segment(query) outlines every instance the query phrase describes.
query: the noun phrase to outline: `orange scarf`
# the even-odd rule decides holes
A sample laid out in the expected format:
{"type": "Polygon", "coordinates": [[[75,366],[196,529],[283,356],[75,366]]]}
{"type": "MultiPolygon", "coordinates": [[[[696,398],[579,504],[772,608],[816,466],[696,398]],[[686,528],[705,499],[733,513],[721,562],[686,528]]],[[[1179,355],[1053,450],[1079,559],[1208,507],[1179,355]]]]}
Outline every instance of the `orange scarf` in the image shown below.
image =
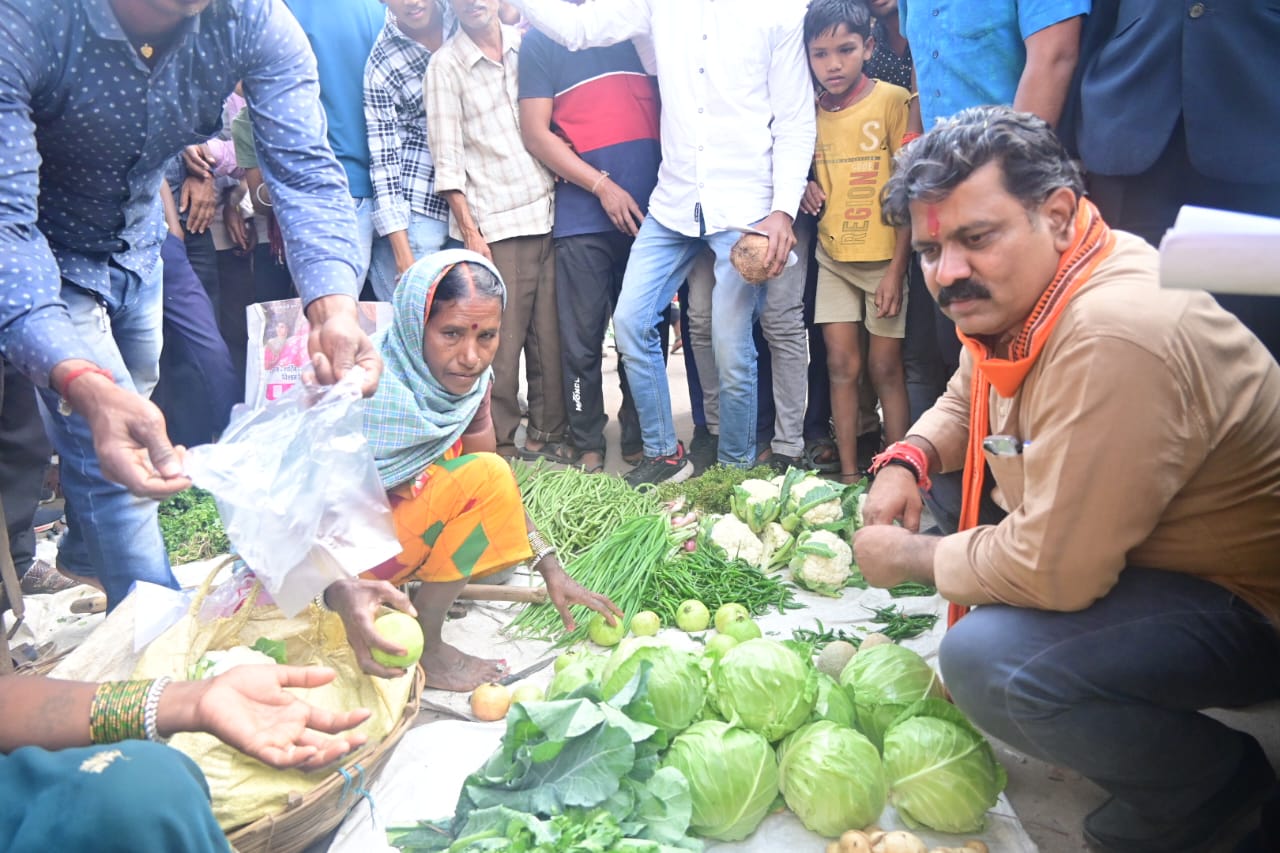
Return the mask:
{"type": "MultiPolygon", "coordinates": [[[[989,411],[990,391],[993,387],[1001,397],[1008,398],[1015,394],[1049,338],[1067,304],[1090,277],[1099,262],[1110,254],[1115,244],[1115,237],[1092,203],[1082,197],[1076,209],[1074,242],[1063,254],[1053,280],[1045,290],[1010,347],[1009,358],[999,358],[983,343],[957,330],[957,334],[974,361],[971,389],[971,407],[967,450],[963,476],[963,493],[959,529],[964,530],[977,526],[985,476],[986,463],[982,445],[990,430],[989,411]]],[[[953,625],[969,608],[951,603],[948,612],[948,626],[953,625]]]]}

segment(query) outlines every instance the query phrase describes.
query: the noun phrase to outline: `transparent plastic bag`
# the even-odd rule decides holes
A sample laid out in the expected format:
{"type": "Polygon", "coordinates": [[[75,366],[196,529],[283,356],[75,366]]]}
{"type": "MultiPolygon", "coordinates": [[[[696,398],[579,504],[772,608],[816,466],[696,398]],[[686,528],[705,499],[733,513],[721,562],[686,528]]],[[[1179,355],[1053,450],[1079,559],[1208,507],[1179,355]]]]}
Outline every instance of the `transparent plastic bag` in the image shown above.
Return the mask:
{"type": "Polygon", "coordinates": [[[298,384],[281,397],[253,410],[239,405],[218,443],[192,448],[186,455],[186,471],[196,485],[213,493],[232,548],[252,570],[284,613],[293,616],[332,582],[355,575],[396,555],[401,549],[393,527],[390,509],[362,429],[361,370],[357,368],[332,387],[298,384]]]}

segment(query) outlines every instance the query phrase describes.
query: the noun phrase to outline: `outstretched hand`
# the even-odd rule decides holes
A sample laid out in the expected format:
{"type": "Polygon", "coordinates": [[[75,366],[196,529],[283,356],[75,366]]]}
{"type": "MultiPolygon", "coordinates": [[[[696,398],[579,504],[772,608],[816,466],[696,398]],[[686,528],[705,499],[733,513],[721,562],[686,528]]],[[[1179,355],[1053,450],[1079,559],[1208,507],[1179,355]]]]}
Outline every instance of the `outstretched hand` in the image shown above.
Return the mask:
{"type": "Polygon", "coordinates": [[[417,612],[408,596],[392,584],[384,581],[352,578],[335,582],[328,587],[325,593],[326,604],[342,618],[349,643],[362,670],[371,675],[386,678],[397,678],[406,672],[405,668],[387,667],[372,659],[371,648],[376,648],[392,656],[403,656],[407,650],[387,640],[375,630],[374,621],[385,606],[416,616],[417,612]]]}
{"type": "Polygon", "coordinates": [[[568,575],[560,565],[554,554],[549,554],[539,563],[538,570],[542,575],[550,599],[560,616],[567,631],[575,630],[576,624],[569,609],[571,605],[582,605],[604,616],[609,625],[616,625],[618,619],[624,615],[620,608],[605,595],[588,590],[568,575]]]}
{"type": "MultiPolygon", "coordinates": [[[[364,743],[366,738],[361,734],[338,735],[360,724],[371,715],[367,709],[339,712],[328,711],[311,705],[284,689],[288,687],[310,688],[329,683],[337,676],[332,669],[317,667],[247,665],[235,667],[207,682],[197,682],[203,689],[196,705],[196,726],[231,746],[273,767],[312,770],[322,767],[364,743]]],[[[163,694],[165,699],[179,685],[174,685],[163,694]]]]}
{"type": "Polygon", "coordinates": [[[187,488],[191,482],[182,472],[183,448],[174,446],[168,438],[164,417],[155,404],[133,391],[119,387],[104,377],[94,374],[76,379],[67,392],[73,408],[84,416],[90,428],[101,470],[106,478],[122,485],[134,494],[159,500],[187,488]]]}

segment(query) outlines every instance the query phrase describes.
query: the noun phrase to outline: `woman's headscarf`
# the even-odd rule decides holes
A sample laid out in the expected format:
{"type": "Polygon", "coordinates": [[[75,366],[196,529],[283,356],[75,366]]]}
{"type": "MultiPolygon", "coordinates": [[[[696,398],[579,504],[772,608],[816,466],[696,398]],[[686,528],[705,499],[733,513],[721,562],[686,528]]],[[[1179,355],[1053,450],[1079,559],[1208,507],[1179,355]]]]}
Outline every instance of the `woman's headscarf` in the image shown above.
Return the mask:
{"type": "MultiPolygon", "coordinates": [[[[414,263],[401,277],[393,299],[394,325],[373,336],[384,360],[384,370],[377,391],[365,404],[364,431],[375,458],[382,485],[388,489],[414,478],[449,449],[471,423],[493,378],[492,368],[487,369],[466,394],[456,395],[445,389],[431,373],[422,354],[426,320],[440,280],[455,265],[464,261],[485,267],[501,282],[497,269],[481,255],[461,248],[434,253],[414,263]]],[[[502,289],[502,304],[505,309],[506,291],[502,289]]]]}

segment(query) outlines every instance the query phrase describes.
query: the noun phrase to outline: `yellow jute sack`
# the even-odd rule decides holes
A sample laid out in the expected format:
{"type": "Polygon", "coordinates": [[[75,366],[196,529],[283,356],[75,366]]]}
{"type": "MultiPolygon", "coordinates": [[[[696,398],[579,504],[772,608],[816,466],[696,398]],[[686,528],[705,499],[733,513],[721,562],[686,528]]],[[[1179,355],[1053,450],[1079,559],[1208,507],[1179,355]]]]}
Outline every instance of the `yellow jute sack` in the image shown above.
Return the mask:
{"type": "MultiPolygon", "coordinates": [[[[167,675],[176,679],[187,678],[205,652],[252,645],[261,638],[285,642],[287,664],[296,665],[321,665],[333,668],[339,674],[330,684],[310,689],[290,689],[312,705],[333,710],[369,708],[372,716],[357,728],[373,745],[388,735],[402,716],[412,688],[413,672],[396,679],[374,678],[362,672],[348,643],[340,617],[312,605],[294,617],[287,617],[275,606],[256,606],[257,588],[233,616],[202,622],[196,617],[205,594],[198,595],[189,613],[145,648],[134,672],[134,678],[152,678],[167,675]]],[[[192,758],[204,773],[211,791],[213,812],[224,832],[282,810],[292,795],[305,795],[337,771],[336,767],[312,772],[273,769],[206,734],[184,733],[175,735],[169,743],[192,758]]]]}

